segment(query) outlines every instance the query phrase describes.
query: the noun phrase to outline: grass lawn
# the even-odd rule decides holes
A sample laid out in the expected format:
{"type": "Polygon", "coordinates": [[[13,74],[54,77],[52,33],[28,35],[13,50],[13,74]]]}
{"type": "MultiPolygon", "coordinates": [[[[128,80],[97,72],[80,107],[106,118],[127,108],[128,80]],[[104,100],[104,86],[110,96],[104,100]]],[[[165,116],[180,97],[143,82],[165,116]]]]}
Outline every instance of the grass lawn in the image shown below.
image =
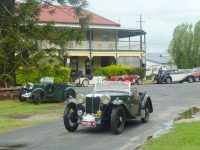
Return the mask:
{"type": "Polygon", "coordinates": [[[144,144],[143,149],[146,150],[199,150],[200,148],[200,121],[196,121],[198,122],[184,123],[179,123],[175,124],[175,127],[167,134],[160,137],[154,138],[149,140],[144,144]]]}
{"type": "Polygon", "coordinates": [[[55,121],[53,120],[59,119],[63,112],[64,104],[65,103],[52,103],[36,105],[32,103],[28,102],[23,102],[11,100],[3,100],[5,101],[0,101],[0,132],[8,131],[13,129],[25,127],[38,124],[44,122],[55,121]],[[34,119],[26,119],[29,117],[37,115],[41,115],[42,114],[53,114],[56,116],[58,116],[59,117],[55,119],[55,117],[45,117],[34,119]]]}

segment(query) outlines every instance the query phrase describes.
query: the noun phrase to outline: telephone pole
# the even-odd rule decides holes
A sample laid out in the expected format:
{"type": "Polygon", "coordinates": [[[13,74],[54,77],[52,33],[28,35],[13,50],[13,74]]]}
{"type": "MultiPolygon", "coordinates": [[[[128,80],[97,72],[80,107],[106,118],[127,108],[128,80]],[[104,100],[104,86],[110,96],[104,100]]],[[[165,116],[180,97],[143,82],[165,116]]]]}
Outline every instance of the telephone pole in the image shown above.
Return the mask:
{"type": "Polygon", "coordinates": [[[145,21],[142,20],[142,15],[140,13],[140,20],[135,22],[139,22],[140,24],[140,50],[142,50],[142,25],[145,21]]]}

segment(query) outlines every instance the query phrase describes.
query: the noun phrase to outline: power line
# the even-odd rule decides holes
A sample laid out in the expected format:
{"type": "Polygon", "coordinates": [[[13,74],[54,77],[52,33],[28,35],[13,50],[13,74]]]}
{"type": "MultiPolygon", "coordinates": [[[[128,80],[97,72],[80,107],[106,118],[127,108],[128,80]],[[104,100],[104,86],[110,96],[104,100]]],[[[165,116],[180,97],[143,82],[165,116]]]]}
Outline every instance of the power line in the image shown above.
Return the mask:
{"type": "MultiPolygon", "coordinates": [[[[164,12],[151,12],[153,13],[149,12],[151,13],[145,12],[143,12],[143,15],[165,15],[178,14],[189,13],[196,12],[200,12],[200,9],[196,9],[194,10],[188,10],[178,11],[164,12]]],[[[116,17],[123,16],[121,17],[125,16],[124,17],[138,16],[140,14],[138,13],[134,13],[130,12],[129,14],[122,14],[125,13],[129,13],[127,12],[113,12],[117,15],[111,15],[109,16],[116,17]]]]}

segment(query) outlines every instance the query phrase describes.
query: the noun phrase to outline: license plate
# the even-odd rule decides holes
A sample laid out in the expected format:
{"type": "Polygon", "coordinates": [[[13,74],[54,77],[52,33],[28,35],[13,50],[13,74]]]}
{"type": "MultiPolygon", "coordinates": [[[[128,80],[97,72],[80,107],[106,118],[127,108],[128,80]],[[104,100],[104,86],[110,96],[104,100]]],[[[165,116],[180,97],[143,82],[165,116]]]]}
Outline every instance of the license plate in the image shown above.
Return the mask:
{"type": "Polygon", "coordinates": [[[89,121],[91,122],[85,121],[81,122],[82,127],[83,126],[90,127],[96,127],[96,122],[94,121],[89,121]]]}

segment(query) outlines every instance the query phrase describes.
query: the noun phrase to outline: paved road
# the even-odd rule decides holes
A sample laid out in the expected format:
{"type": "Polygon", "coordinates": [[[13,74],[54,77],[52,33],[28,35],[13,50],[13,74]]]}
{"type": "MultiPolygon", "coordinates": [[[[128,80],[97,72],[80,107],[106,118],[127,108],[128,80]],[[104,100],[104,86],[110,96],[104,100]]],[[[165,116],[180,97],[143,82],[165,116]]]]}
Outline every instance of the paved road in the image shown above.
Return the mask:
{"type": "MultiPolygon", "coordinates": [[[[123,133],[119,135],[113,135],[111,131],[107,130],[107,131],[102,128],[78,128],[77,132],[73,133],[68,133],[64,128],[63,122],[61,121],[50,123],[41,124],[37,126],[32,127],[9,132],[0,134],[0,150],[16,150],[20,149],[25,150],[25,149],[34,150],[89,150],[97,149],[102,150],[129,150],[134,149],[143,143],[148,137],[153,135],[159,131],[162,131],[162,129],[166,129],[168,126],[179,113],[191,107],[195,106],[200,107],[200,83],[185,83],[181,84],[175,84],[145,85],[137,86],[140,91],[146,90],[151,97],[153,102],[154,110],[153,114],[151,114],[149,122],[145,124],[142,124],[139,119],[128,122],[123,133]]],[[[86,88],[80,87],[76,89],[77,93],[87,93],[92,91],[92,87],[86,88]]]]}

